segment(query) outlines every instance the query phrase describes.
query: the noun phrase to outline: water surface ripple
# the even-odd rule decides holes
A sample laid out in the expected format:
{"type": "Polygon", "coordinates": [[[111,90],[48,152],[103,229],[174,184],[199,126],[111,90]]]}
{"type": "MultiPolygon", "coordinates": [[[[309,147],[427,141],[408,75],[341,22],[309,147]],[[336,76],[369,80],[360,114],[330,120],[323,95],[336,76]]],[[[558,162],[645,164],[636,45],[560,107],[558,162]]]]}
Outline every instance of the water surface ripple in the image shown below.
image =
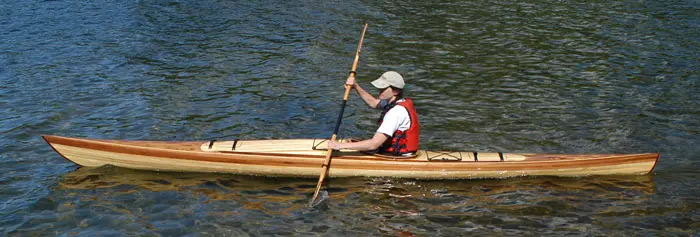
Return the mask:
{"type": "MultiPolygon", "coordinates": [[[[391,236],[476,235],[695,235],[700,227],[698,171],[700,167],[700,87],[700,5],[693,1],[451,1],[434,3],[417,1],[309,1],[282,3],[274,1],[243,2],[214,0],[194,1],[19,1],[0,2],[0,149],[0,234],[11,236],[42,235],[224,235],[247,236],[284,235],[387,235],[391,236]],[[415,99],[423,127],[421,140],[423,149],[561,153],[656,152],[663,153],[653,175],[636,177],[526,178],[499,180],[430,181],[379,178],[332,179],[327,200],[314,209],[305,207],[317,180],[252,177],[220,174],[191,174],[146,172],[114,168],[82,169],[60,158],[40,138],[41,134],[117,139],[189,140],[329,137],[335,122],[345,80],[364,21],[370,23],[358,70],[358,79],[365,87],[385,70],[398,70],[408,81],[407,95],[415,99]]],[[[340,136],[360,138],[372,135],[378,115],[353,95],[349,102],[340,136]]]]}

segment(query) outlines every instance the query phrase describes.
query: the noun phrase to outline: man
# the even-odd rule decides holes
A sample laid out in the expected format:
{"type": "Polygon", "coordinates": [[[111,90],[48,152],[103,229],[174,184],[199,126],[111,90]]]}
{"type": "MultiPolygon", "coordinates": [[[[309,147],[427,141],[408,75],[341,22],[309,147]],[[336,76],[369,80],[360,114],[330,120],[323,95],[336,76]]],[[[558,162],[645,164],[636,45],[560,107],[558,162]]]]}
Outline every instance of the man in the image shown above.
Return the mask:
{"type": "Polygon", "coordinates": [[[405,85],[403,78],[400,74],[394,71],[389,71],[384,73],[377,79],[371,82],[372,85],[380,90],[378,99],[363,89],[360,85],[356,83],[354,77],[349,77],[346,82],[347,85],[351,86],[366,103],[372,108],[382,109],[381,116],[379,122],[379,127],[373,137],[369,139],[356,142],[343,143],[337,142],[329,142],[329,147],[335,150],[346,149],[365,151],[376,151],[381,154],[399,156],[411,156],[418,150],[420,127],[416,111],[411,98],[403,98],[403,89],[405,85]]]}

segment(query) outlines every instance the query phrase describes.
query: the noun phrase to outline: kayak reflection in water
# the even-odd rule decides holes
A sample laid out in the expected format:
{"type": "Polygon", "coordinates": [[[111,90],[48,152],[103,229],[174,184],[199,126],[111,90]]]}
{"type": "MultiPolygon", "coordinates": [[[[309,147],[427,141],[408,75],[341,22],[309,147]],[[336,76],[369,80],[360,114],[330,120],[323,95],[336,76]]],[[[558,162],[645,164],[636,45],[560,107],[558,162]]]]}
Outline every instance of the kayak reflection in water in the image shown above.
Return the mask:
{"type": "Polygon", "coordinates": [[[405,84],[402,76],[398,73],[394,71],[387,71],[377,79],[371,82],[373,86],[379,89],[379,94],[377,99],[355,82],[355,77],[351,76],[346,80],[346,84],[357,91],[358,94],[370,107],[382,110],[379,122],[379,127],[373,137],[370,139],[354,142],[343,143],[329,141],[329,147],[335,150],[346,149],[365,151],[375,151],[381,154],[397,156],[410,156],[416,153],[419,147],[419,141],[420,127],[417,114],[412,99],[403,97],[403,91],[405,84]]]}

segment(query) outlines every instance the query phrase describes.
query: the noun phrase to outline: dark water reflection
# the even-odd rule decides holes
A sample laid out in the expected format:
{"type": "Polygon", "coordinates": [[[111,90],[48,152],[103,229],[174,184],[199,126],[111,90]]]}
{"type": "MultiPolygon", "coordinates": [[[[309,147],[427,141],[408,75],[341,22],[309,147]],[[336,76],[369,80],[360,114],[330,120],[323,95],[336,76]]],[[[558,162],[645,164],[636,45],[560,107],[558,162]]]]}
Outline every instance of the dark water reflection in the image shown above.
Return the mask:
{"type": "MultiPolygon", "coordinates": [[[[700,125],[700,60],[700,6],[694,1],[467,1],[427,2],[416,1],[340,2],[316,1],[288,2],[186,1],[8,1],[0,2],[0,157],[0,233],[7,235],[257,235],[289,234],[396,235],[697,235],[700,188],[698,184],[700,125]],[[553,153],[658,152],[663,153],[653,176],[564,179],[551,178],[431,182],[390,179],[362,179],[333,180],[328,199],[316,209],[304,208],[316,180],[260,178],[226,175],[152,173],[110,168],[72,172],[76,167],[60,158],[38,136],[44,134],[118,139],[188,140],[328,137],[336,119],[344,79],[350,67],[363,22],[370,24],[358,70],[358,80],[365,85],[386,70],[398,70],[408,79],[407,95],[415,99],[422,123],[421,148],[433,150],[462,150],[553,153]]],[[[373,133],[377,116],[352,95],[340,133],[342,137],[368,137],[373,133]]]]}
{"type": "MultiPolygon", "coordinates": [[[[136,234],[154,233],[176,235],[189,233],[266,235],[273,234],[337,234],[367,233],[397,235],[470,234],[517,234],[546,230],[552,233],[600,233],[606,227],[630,228],[639,225],[633,220],[615,220],[622,216],[654,215],[666,211],[647,207],[657,205],[662,200],[656,200],[654,183],[651,176],[611,177],[599,177],[580,179],[532,178],[497,180],[447,181],[440,182],[411,180],[353,178],[331,181],[328,199],[315,208],[308,208],[307,203],[315,187],[308,179],[285,179],[214,174],[192,174],[147,172],[108,167],[95,169],[84,168],[64,175],[47,197],[41,199],[31,208],[39,210],[51,209],[56,212],[35,215],[30,223],[53,223],[49,225],[38,225],[23,233],[43,233],[47,231],[107,234],[111,233],[136,234]]],[[[688,228],[691,223],[686,223],[679,228],[688,228]]]]}

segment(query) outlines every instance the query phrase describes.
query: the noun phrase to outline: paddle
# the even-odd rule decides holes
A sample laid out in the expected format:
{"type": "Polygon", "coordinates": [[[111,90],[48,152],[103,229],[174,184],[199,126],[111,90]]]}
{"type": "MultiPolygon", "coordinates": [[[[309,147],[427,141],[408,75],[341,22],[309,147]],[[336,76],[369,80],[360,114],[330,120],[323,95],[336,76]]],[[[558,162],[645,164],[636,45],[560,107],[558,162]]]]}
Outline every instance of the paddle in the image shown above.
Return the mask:
{"type": "MultiPolygon", "coordinates": [[[[318,183],[314,194],[309,204],[311,207],[318,196],[318,195],[323,182],[328,172],[330,166],[333,150],[329,147],[324,162],[322,166],[322,171],[320,175],[318,183]]],[[[345,108],[351,87],[352,86],[345,84],[345,90],[342,105],[339,113],[334,131],[331,137],[331,141],[336,141],[337,136],[340,125],[343,117],[344,109],[345,108]]],[[[362,44],[368,24],[365,23],[358,46],[356,52],[355,58],[349,76],[353,78],[356,74],[356,70],[359,60],[361,48],[362,44]]]]}

